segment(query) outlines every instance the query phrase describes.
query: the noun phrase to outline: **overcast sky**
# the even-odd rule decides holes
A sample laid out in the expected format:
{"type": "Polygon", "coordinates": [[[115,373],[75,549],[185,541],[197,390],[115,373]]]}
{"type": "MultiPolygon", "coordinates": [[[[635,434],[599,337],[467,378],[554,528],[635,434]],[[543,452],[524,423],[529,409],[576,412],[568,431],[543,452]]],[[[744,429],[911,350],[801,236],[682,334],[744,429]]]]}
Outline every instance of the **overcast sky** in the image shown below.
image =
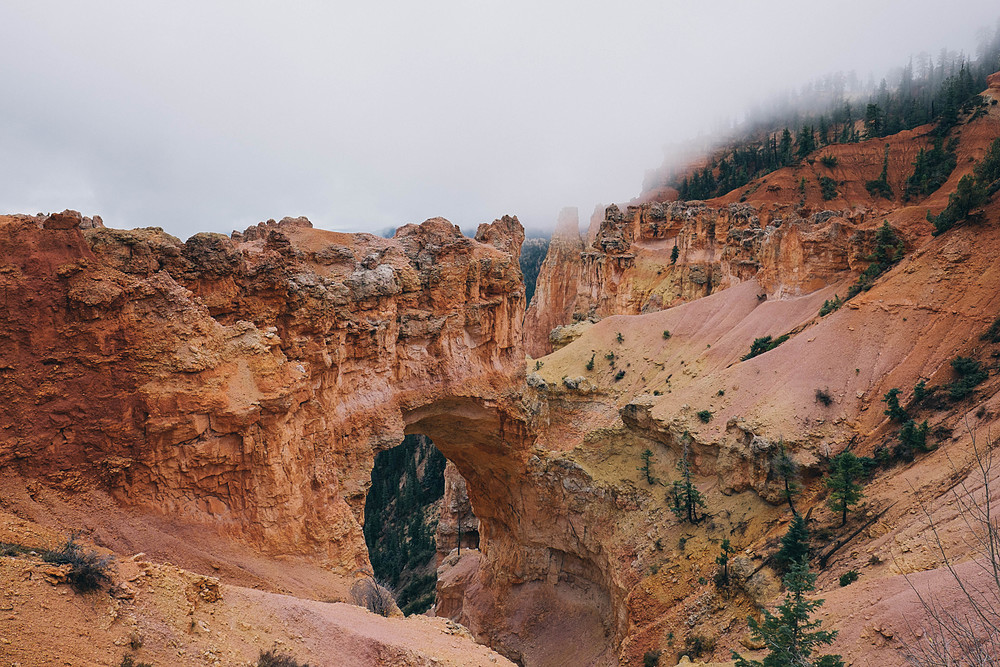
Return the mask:
{"type": "Polygon", "coordinates": [[[184,1],[61,2],[0,0],[0,211],[35,213],[73,208],[115,227],[160,226],[183,239],[198,231],[230,232],[269,218],[306,215],[320,228],[373,231],[441,215],[467,229],[505,214],[516,214],[528,227],[551,227],[561,206],[576,205],[585,219],[597,202],[626,201],[639,193],[645,171],[662,163],[664,145],[691,138],[767,95],[839,69],[880,74],[922,50],[973,49],[978,30],[995,27],[1000,6],[994,1],[840,0],[833,2],[770,1],[514,2],[312,2],[184,1]]]}

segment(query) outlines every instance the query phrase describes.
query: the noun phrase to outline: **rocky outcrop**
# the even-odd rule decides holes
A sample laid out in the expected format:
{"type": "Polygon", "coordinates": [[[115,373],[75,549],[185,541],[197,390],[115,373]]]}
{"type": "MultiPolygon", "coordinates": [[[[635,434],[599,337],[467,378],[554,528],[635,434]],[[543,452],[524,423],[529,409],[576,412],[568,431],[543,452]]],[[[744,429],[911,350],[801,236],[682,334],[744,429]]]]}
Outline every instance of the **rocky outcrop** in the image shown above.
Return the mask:
{"type": "Polygon", "coordinates": [[[448,462],[444,471],[444,494],[435,536],[438,566],[453,549],[479,549],[479,521],[474,512],[469,501],[467,483],[453,463],[448,462]]]}
{"type": "Polygon", "coordinates": [[[550,331],[557,326],[571,322],[574,313],[580,276],[581,256],[584,247],[579,228],[577,208],[566,208],[561,211],[537,280],[535,294],[525,314],[525,349],[532,357],[538,357],[553,351],[548,339],[550,331]]]}
{"type": "Polygon", "coordinates": [[[863,264],[871,245],[873,217],[867,209],[806,211],[792,206],[759,207],[737,203],[712,206],[699,202],[652,203],[621,208],[609,205],[590,246],[577,252],[578,245],[567,243],[558,229],[538,280],[537,296],[525,319],[526,347],[534,356],[553,351],[550,334],[556,327],[618,314],[639,314],[662,310],[755,278],[771,299],[811,292],[843,279],[848,272],[863,264]]]}
{"type": "Polygon", "coordinates": [[[506,394],[522,373],[521,321],[524,304],[517,254],[523,235],[515,218],[506,218],[478,230],[483,243],[463,237],[457,227],[440,218],[401,228],[393,239],[320,231],[301,218],[264,223],[232,236],[197,234],[184,243],[155,228],[128,231],[82,227],[80,215],[59,214],[45,218],[7,217],[0,222],[4,306],[9,315],[0,326],[3,410],[0,414],[0,463],[66,488],[90,484],[106,485],[120,501],[236,536],[269,553],[310,554],[345,572],[369,567],[359,524],[375,452],[400,442],[404,432],[426,432],[484,491],[504,487],[504,470],[477,466],[476,445],[528,437],[515,423],[519,409],[506,394]]]}

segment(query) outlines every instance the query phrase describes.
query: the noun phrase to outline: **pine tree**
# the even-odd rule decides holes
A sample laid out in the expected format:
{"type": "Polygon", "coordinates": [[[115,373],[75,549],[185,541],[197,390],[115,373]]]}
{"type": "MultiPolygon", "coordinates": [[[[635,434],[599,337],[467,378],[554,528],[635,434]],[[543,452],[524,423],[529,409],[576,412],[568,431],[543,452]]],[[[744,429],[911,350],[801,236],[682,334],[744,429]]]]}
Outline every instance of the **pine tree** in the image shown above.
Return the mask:
{"type": "Polygon", "coordinates": [[[676,264],[679,257],[679,249],[675,242],[675,244],[671,252],[670,261],[671,259],[671,264],[676,264]]]}
{"type": "Polygon", "coordinates": [[[772,460],[772,469],[781,477],[783,485],[785,498],[793,514],[797,516],[797,512],[794,506],[793,499],[793,495],[799,490],[799,485],[796,478],[798,473],[798,466],[787,453],[782,439],[780,440],[778,452],[772,460]]]}
{"type": "Polygon", "coordinates": [[[651,450],[647,448],[642,454],[641,457],[644,464],[636,469],[643,473],[648,484],[653,485],[658,484],[659,480],[654,476],[652,474],[651,465],[651,461],[653,454],[651,450]]]}
{"type": "Polygon", "coordinates": [[[715,582],[718,587],[723,588],[728,587],[731,581],[729,567],[729,559],[736,549],[732,547],[728,539],[723,539],[720,546],[721,550],[719,555],[716,559],[716,564],[720,567],[715,576],[715,582]]]}
{"type": "Polygon", "coordinates": [[[783,581],[787,592],[784,600],[774,615],[765,609],[763,621],[759,622],[751,617],[748,621],[752,635],[763,642],[769,653],[762,661],[747,660],[734,651],[733,656],[738,667],[844,667],[839,655],[824,654],[813,659],[813,653],[819,646],[832,644],[838,632],[820,630],[821,621],[811,619],[813,613],[824,601],[806,599],[805,593],[814,590],[816,575],[810,572],[805,560],[794,563],[783,581]]]}
{"type": "Polygon", "coordinates": [[[904,422],[907,418],[907,413],[899,404],[898,396],[902,391],[898,388],[893,388],[883,396],[883,400],[887,405],[887,409],[884,410],[884,414],[890,417],[890,419],[900,422],[904,422]]]}
{"type": "Polygon", "coordinates": [[[849,509],[858,504],[863,496],[863,486],[857,480],[861,478],[864,472],[863,466],[860,460],[851,452],[843,452],[832,460],[830,475],[823,481],[831,491],[828,504],[831,509],[842,514],[841,526],[846,524],[849,509]]]}
{"type": "Polygon", "coordinates": [[[683,436],[684,443],[682,456],[678,462],[677,467],[681,474],[681,480],[673,482],[671,494],[672,510],[681,521],[687,521],[693,524],[699,523],[704,517],[698,515],[698,507],[705,507],[704,499],[692,481],[692,475],[688,461],[688,457],[690,434],[685,432],[683,436]]]}
{"type": "Polygon", "coordinates": [[[800,515],[795,514],[786,534],[780,539],[781,547],[774,557],[775,562],[781,571],[788,571],[793,564],[808,559],[810,550],[809,543],[810,536],[806,520],[800,515]]]}

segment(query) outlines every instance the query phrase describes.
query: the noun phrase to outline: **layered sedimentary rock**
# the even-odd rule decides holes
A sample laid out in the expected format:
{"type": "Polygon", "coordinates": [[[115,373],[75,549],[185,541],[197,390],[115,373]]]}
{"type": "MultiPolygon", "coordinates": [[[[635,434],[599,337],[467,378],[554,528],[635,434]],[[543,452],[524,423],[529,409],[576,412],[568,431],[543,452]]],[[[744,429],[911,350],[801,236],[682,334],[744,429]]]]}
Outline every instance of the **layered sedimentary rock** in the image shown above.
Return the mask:
{"type": "Polygon", "coordinates": [[[444,495],[441,502],[441,508],[435,536],[437,554],[437,564],[441,563],[450,552],[460,546],[464,549],[477,549],[479,545],[479,521],[474,512],[469,501],[467,483],[453,463],[448,462],[444,471],[444,495]]]}
{"type": "Polygon", "coordinates": [[[584,245],[580,232],[577,208],[566,208],[561,211],[554,231],[551,238],[548,251],[540,269],[534,297],[525,314],[525,343],[527,352],[534,357],[542,356],[552,350],[548,342],[548,333],[557,326],[572,321],[580,276],[581,255],[584,245]]]}
{"type": "MultiPolygon", "coordinates": [[[[392,240],[316,230],[303,218],[264,223],[232,236],[197,234],[184,243],[158,230],[81,229],[82,217],[70,212],[44,218],[6,217],[0,226],[5,342],[0,358],[3,379],[0,463],[64,487],[96,483],[107,486],[122,501],[240,537],[271,553],[311,553],[343,572],[368,566],[360,524],[374,453],[401,441],[404,431],[425,431],[469,475],[498,477],[476,488],[503,485],[503,468],[476,467],[475,442],[497,442],[495,424],[512,410],[507,394],[521,372],[523,289],[516,257],[523,234],[515,218],[482,226],[475,241],[441,218],[403,227],[392,240]]],[[[523,436],[516,426],[509,426],[500,439],[523,436]]]]}

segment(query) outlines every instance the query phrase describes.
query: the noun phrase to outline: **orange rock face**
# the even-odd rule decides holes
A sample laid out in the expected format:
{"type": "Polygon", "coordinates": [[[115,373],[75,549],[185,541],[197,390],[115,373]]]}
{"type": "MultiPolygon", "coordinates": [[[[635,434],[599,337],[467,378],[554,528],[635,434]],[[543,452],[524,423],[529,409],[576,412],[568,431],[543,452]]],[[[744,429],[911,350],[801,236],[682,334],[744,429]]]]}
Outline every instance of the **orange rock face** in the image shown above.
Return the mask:
{"type": "Polygon", "coordinates": [[[405,431],[425,431],[470,476],[476,455],[459,449],[494,439],[496,430],[482,427],[504,419],[508,391],[522,371],[521,327],[523,288],[516,258],[523,235],[515,218],[480,227],[477,241],[463,237],[457,228],[441,218],[401,228],[393,239],[318,231],[302,219],[263,224],[232,237],[201,233],[183,243],[157,229],[122,231],[96,227],[81,232],[79,214],[58,214],[42,220],[23,216],[0,218],[4,307],[10,315],[0,326],[7,341],[1,357],[3,409],[0,418],[0,463],[65,488],[92,483],[108,487],[119,500],[236,536],[270,553],[313,554],[341,572],[369,568],[360,526],[374,453],[399,442],[405,431]],[[461,415],[443,424],[441,413],[461,415]]]}

